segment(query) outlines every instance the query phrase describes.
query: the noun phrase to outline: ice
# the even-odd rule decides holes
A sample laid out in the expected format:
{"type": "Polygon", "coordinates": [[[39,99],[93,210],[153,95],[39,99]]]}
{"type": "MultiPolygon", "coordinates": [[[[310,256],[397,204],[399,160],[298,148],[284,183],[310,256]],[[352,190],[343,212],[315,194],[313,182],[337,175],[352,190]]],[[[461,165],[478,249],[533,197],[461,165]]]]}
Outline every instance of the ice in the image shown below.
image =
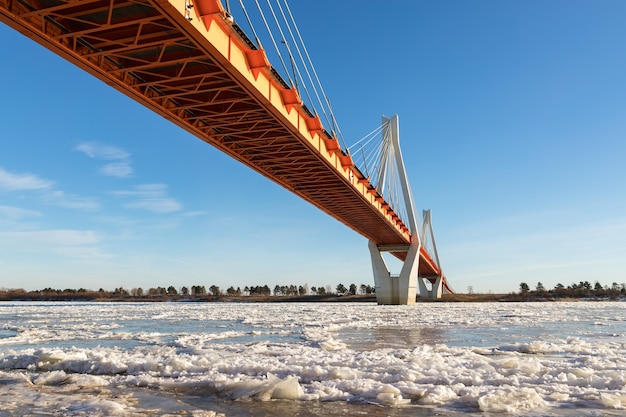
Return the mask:
{"type": "Polygon", "coordinates": [[[226,417],[224,414],[213,411],[212,411],[195,410],[191,412],[191,416],[194,417],[226,417]]]}
{"type": "Polygon", "coordinates": [[[491,392],[477,400],[481,411],[490,412],[497,412],[514,413],[519,411],[536,409],[545,407],[546,403],[542,397],[532,388],[523,388],[517,389],[509,388],[491,392]]]}
{"type": "MultiPolygon", "coordinates": [[[[298,381],[298,377],[290,376],[282,379],[268,372],[266,380],[251,380],[233,383],[227,383],[218,390],[220,392],[234,399],[251,398],[256,398],[262,401],[268,401],[272,399],[287,400],[300,400],[305,399],[305,395],[298,381]]],[[[308,395],[306,399],[316,399],[308,395]]]]}
{"type": "Polygon", "coordinates": [[[391,405],[399,405],[410,404],[412,400],[403,398],[402,391],[394,386],[389,384],[385,384],[380,387],[379,392],[376,396],[376,399],[381,402],[391,405]]]}
{"type": "Polygon", "coordinates": [[[271,374],[268,374],[268,378],[273,386],[271,392],[267,394],[273,399],[301,400],[304,397],[304,393],[298,381],[298,378],[294,376],[290,376],[284,379],[281,379],[271,374]]]}
{"type": "Polygon", "coordinates": [[[67,408],[67,413],[76,416],[124,416],[128,414],[128,410],[120,404],[112,401],[104,400],[90,400],[79,404],[75,404],[67,408]]]}
{"type": "Polygon", "coordinates": [[[626,405],[626,393],[617,394],[605,393],[600,393],[600,401],[605,407],[609,408],[620,409],[624,409],[626,405]]]}
{"type": "Polygon", "coordinates": [[[59,385],[64,384],[69,381],[68,375],[63,371],[53,371],[37,375],[32,382],[36,385],[59,385]]]}
{"type": "Polygon", "coordinates": [[[623,410],[626,406],[626,318],[626,303],[588,303],[499,304],[433,303],[414,306],[379,306],[372,304],[252,304],[204,303],[122,304],[82,303],[54,304],[6,303],[1,306],[18,312],[3,327],[15,329],[11,336],[0,339],[0,401],[18,411],[38,407],[37,398],[45,398],[39,410],[64,410],[71,415],[107,415],[141,413],[138,388],[167,393],[249,401],[345,401],[389,407],[431,407],[499,413],[541,412],[582,407],[603,410],[623,410]],[[50,390],[48,398],[35,390],[50,390]]]}
{"type": "Polygon", "coordinates": [[[419,401],[420,404],[429,405],[439,405],[458,398],[458,394],[450,387],[443,385],[436,385],[428,389],[426,393],[419,401]]]}

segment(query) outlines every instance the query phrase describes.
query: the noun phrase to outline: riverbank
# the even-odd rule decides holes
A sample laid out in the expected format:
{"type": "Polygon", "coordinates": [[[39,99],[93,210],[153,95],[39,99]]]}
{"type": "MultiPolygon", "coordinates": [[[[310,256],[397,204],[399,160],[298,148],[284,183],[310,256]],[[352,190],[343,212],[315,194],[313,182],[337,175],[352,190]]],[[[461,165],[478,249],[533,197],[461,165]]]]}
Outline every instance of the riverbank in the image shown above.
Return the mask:
{"type": "MultiPolygon", "coordinates": [[[[188,296],[176,295],[141,296],[124,295],[118,296],[93,292],[81,294],[71,293],[14,293],[6,292],[0,294],[0,301],[57,302],[74,302],[78,301],[93,302],[127,302],[131,303],[170,302],[220,302],[243,303],[292,303],[296,302],[309,303],[376,303],[376,294],[358,295],[306,295],[302,296],[262,295],[217,295],[188,296]]],[[[444,294],[440,299],[432,299],[417,297],[417,303],[431,303],[452,302],[457,303],[474,302],[540,302],[605,301],[626,301],[626,296],[622,295],[615,297],[604,297],[596,296],[578,297],[556,296],[549,294],[527,294],[512,293],[508,294],[444,294]]]]}

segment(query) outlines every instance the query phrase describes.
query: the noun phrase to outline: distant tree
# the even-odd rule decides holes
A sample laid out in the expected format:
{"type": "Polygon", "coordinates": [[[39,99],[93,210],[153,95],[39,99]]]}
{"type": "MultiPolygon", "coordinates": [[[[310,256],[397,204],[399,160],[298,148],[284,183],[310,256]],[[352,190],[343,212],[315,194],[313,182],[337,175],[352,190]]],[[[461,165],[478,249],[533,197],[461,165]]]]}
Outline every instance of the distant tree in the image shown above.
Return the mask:
{"type": "Polygon", "coordinates": [[[357,286],[353,283],[351,284],[350,284],[348,292],[351,295],[356,295],[357,290],[357,286]]]}
{"type": "Polygon", "coordinates": [[[183,286],[182,288],[181,286],[180,293],[185,296],[189,295],[189,290],[186,286],[183,286]]]}
{"type": "Polygon", "coordinates": [[[554,293],[560,296],[565,295],[567,292],[568,291],[563,284],[559,283],[554,287],[554,289],[549,292],[554,293]]]}
{"type": "Polygon", "coordinates": [[[337,285],[336,290],[338,295],[342,295],[346,294],[347,290],[345,286],[341,283],[337,285]]]}
{"type": "Polygon", "coordinates": [[[206,291],[205,286],[203,286],[195,285],[191,287],[191,294],[195,296],[197,296],[206,295],[206,291]]]}
{"type": "Polygon", "coordinates": [[[541,292],[545,291],[545,289],[544,285],[540,282],[538,282],[536,286],[536,291],[541,292]]]}
{"type": "Polygon", "coordinates": [[[523,282],[520,285],[520,292],[522,293],[526,293],[530,291],[530,288],[527,283],[523,282]]]}
{"type": "Polygon", "coordinates": [[[209,291],[210,290],[212,295],[214,296],[218,296],[222,293],[221,292],[219,287],[215,285],[211,285],[211,287],[209,287],[209,291]]]}
{"type": "Polygon", "coordinates": [[[172,295],[177,295],[178,293],[178,292],[174,286],[169,286],[167,289],[167,294],[171,296],[172,295]]]}
{"type": "Polygon", "coordinates": [[[317,294],[320,295],[326,295],[327,291],[325,287],[322,286],[317,288],[317,294]]]}
{"type": "Polygon", "coordinates": [[[361,284],[359,290],[360,294],[373,294],[375,290],[371,285],[367,284],[361,284]]]}
{"type": "Polygon", "coordinates": [[[308,291],[307,288],[306,289],[304,285],[303,287],[302,285],[298,287],[298,294],[299,296],[303,296],[307,294],[308,291]]]}
{"type": "Polygon", "coordinates": [[[313,294],[317,294],[317,287],[313,286],[311,288],[311,293],[313,294]]]}
{"type": "Polygon", "coordinates": [[[129,295],[128,291],[123,288],[124,287],[119,287],[114,290],[113,294],[119,296],[125,296],[129,295]]]}
{"type": "Polygon", "coordinates": [[[602,291],[603,289],[602,285],[598,282],[600,281],[596,281],[594,286],[594,290],[597,291],[602,291]]]}

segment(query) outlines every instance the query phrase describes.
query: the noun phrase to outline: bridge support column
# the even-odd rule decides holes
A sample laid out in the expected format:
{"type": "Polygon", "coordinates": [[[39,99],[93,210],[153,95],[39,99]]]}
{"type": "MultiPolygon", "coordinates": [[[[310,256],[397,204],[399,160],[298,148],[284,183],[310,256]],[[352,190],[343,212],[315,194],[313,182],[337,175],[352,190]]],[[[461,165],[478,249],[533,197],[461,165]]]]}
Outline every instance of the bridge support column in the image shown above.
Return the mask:
{"type": "Polygon", "coordinates": [[[419,253],[420,244],[418,239],[414,239],[412,243],[408,246],[407,255],[399,276],[394,276],[390,273],[386,263],[382,255],[381,251],[391,251],[391,248],[382,249],[373,242],[370,241],[368,245],[371,257],[375,283],[377,302],[382,305],[410,305],[416,303],[418,273],[419,253]]]}
{"type": "Polygon", "coordinates": [[[437,299],[442,297],[443,289],[443,284],[442,277],[438,276],[433,284],[429,279],[420,277],[419,276],[418,281],[420,292],[420,298],[432,298],[437,299]],[[430,291],[428,288],[429,284],[431,287],[430,291]]]}
{"type": "Polygon", "coordinates": [[[388,183],[388,174],[397,173],[397,180],[401,188],[403,201],[411,237],[410,243],[396,244],[377,244],[370,241],[369,246],[375,282],[377,300],[378,304],[415,304],[418,284],[421,298],[441,298],[444,287],[449,290],[442,274],[433,234],[430,210],[423,211],[424,219],[421,230],[418,229],[417,218],[415,213],[412,194],[406,173],[399,142],[399,129],[398,116],[390,118],[383,117],[383,137],[386,148],[382,154],[377,176],[378,180],[377,190],[384,196],[386,189],[392,187],[388,183]],[[400,274],[396,276],[391,275],[381,252],[406,253],[400,274]],[[419,277],[419,268],[420,258],[424,262],[422,270],[429,277],[419,277]],[[423,247],[424,257],[420,256],[423,247]],[[429,251],[429,242],[433,250],[429,251]],[[434,259],[430,259],[430,254],[434,255],[434,259]]]}

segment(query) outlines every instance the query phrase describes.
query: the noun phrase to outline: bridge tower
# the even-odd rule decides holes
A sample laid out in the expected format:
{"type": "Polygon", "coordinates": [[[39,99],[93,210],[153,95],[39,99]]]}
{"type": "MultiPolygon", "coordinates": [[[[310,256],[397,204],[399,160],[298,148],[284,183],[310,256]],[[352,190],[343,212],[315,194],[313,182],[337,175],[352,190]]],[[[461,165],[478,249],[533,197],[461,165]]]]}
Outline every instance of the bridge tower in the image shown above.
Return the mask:
{"type": "Polygon", "coordinates": [[[415,212],[413,198],[406,173],[399,142],[399,130],[398,115],[388,118],[383,115],[383,135],[387,135],[389,149],[383,154],[380,166],[379,185],[384,184],[388,169],[397,170],[411,234],[411,243],[406,245],[392,245],[378,244],[370,240],[368,244],[371,258],[378,304],[410,305],[415,304],[418,284],[421,298],[440,298],[443,290],[443,278],[436,249],[432,227],[430,210],[424,210],[423,215],[423,222],[420,232],[415,212]],[[431,242],[435,262],[439,270],[439,276],[420,276],[419,271],[420,253],[422,249],[422,243],[431,242]],[[403,252],[407,253],[399,275],[392,275],[383,256],[384,251],[394,253],[403,252]],[[394,163],[396,166],[387,166],[394,163]]]}

